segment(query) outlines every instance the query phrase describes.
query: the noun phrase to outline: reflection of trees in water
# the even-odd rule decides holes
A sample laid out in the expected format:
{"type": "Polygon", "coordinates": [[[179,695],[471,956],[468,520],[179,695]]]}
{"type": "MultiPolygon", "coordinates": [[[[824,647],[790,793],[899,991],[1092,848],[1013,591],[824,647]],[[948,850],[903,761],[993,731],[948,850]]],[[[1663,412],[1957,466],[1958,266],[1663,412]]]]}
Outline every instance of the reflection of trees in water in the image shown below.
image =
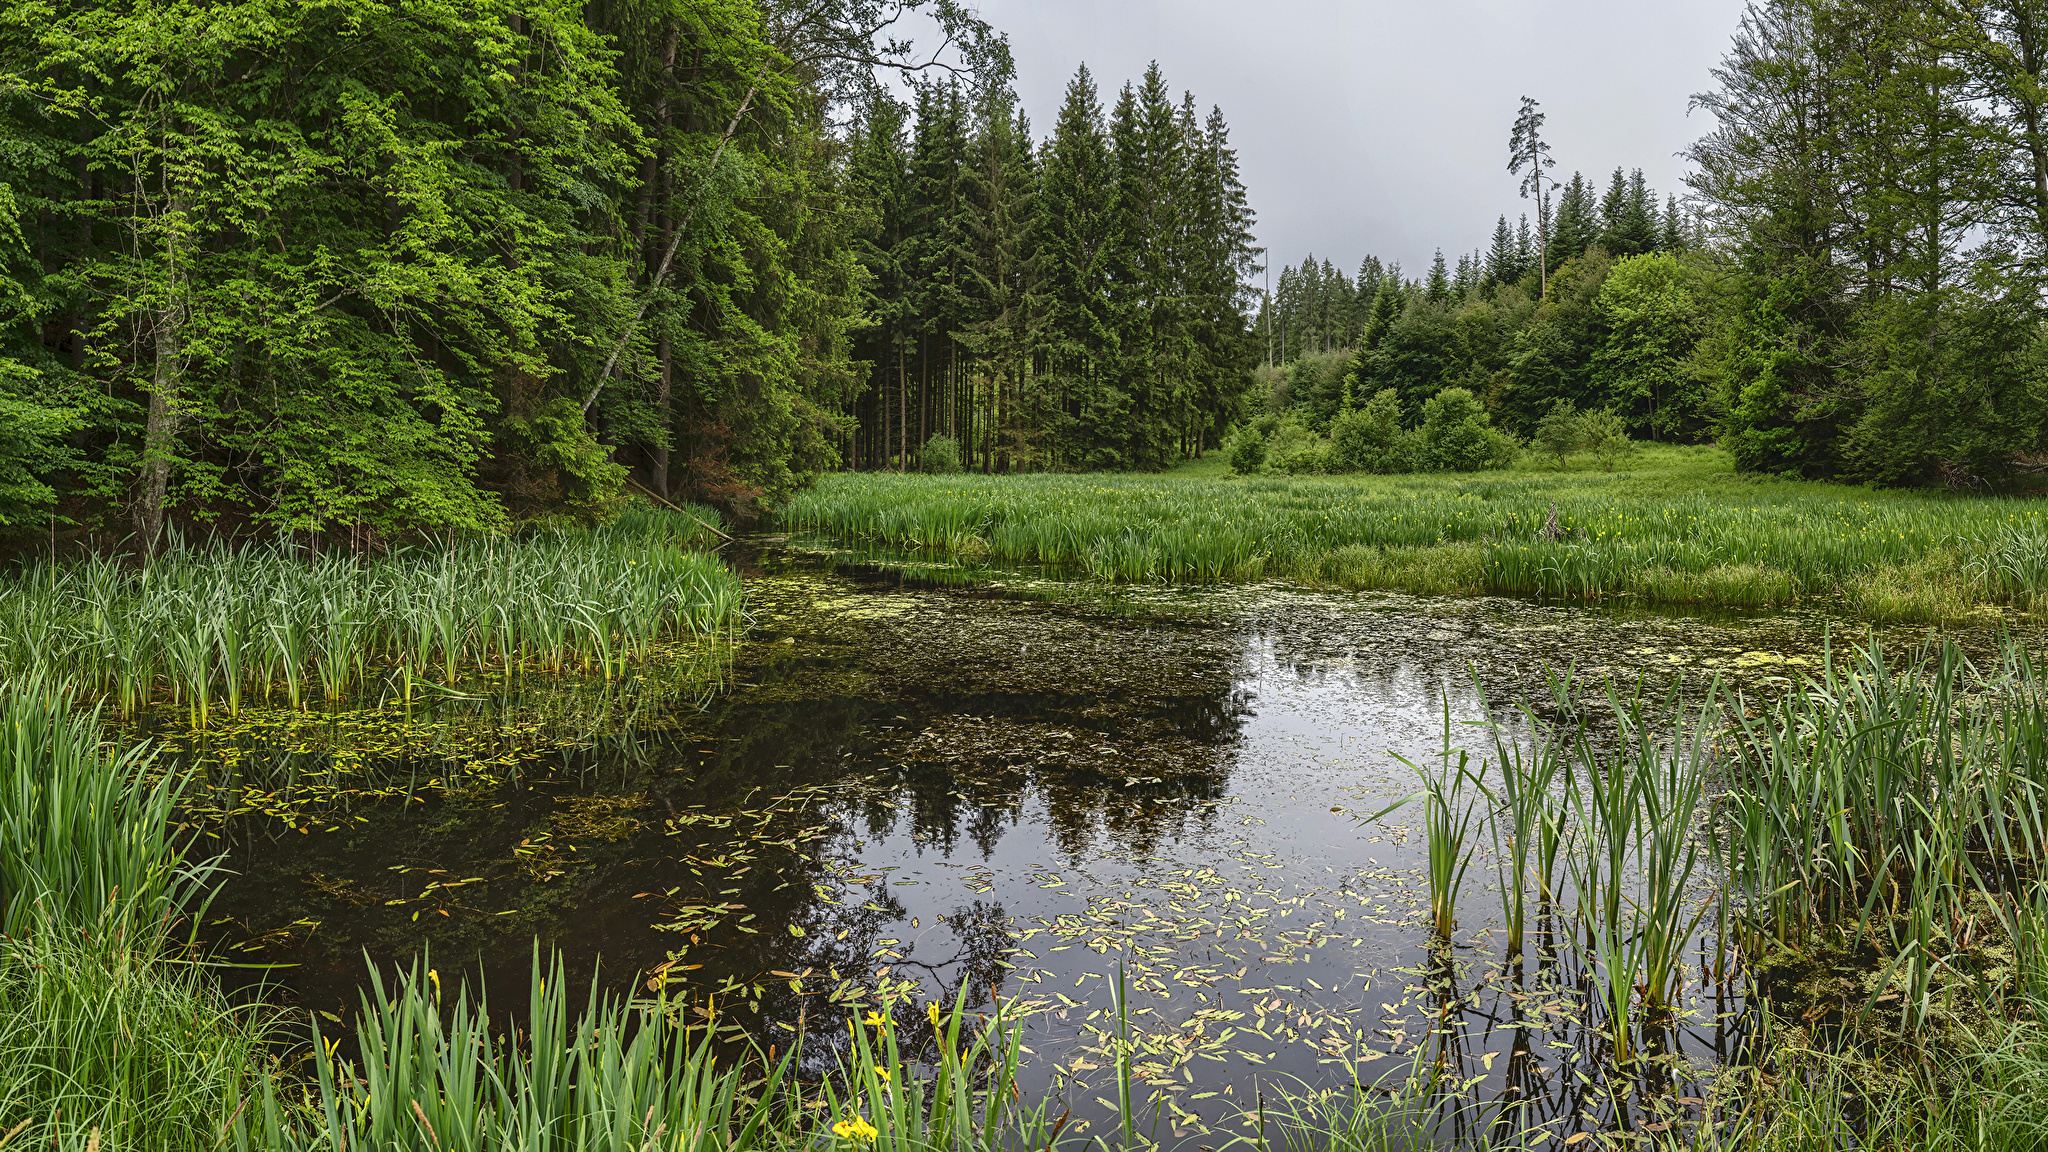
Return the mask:
{"type": "Polygon", "coordinates": [[[1040,793],[1053,846],[1072,861],[1100,850],[1149,855],[1163,842],[1211,825],[1215,803],[1228,794],[1230,749],[1249,710],[1249,698],[1224,680],[1215,696],[1181,698],[1122,711],[1103,701],[1060,700],[1032,710],[1013,700],[964,699],[926,703],[937,714],[905,738],[897,767],[884,780],[895,789],[870,803],[864,814],[870,839],[879,839],[897,830],[901,803],[915,841],[951,853],[963,836],[987,859],[1035,792],[1040,793]]]}

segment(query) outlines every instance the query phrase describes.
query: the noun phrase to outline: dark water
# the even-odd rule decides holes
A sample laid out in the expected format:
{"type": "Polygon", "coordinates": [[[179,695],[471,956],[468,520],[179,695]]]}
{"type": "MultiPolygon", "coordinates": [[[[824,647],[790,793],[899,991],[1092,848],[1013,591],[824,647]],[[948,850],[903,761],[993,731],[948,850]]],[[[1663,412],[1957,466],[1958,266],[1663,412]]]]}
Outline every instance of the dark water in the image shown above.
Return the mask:
{"type": "MultiPolygon", "coordinates": [[[[745,560],[755,626],[712,693],[617,686],[588,739],[553,741],[494,774],[439,769],[432,740],[377,769],[388,787],[227,820],[234,878],[214,907],[210,936],[246,963],[268,964],[273,996],[345,1020],[370,961],[389,966],[428,950],[443,975],[468,970],[506,1008],[524,996],[534,939],[562,954],[575,978],[623,993],[665,979],[669,991],[770,1043],[807,1032],[817,1067],[829,1067],[849,1017],[886,1010],[918,1035],[931,999],[983,1009],[995,995],[1024,1015],[1031,1057],[1022,1085],[1101,1128],[1119,975],[1161,1135],[1203,1136],[1271,1087],[1329,1087],[1402,1074],[1422,1050],[1474,1100],[1529,1099],[1518,1121],[1561,1133],[1652,1117],[1646,1095],[1696,1093],[1740,1037],[1740,1002],[1722,995],[1713,955],[1697,956],[1690,1001],[1648,1080],[1604,1089],[1598,1038],[1583,1027],[1570,948],[1512,965],[1500,956],[1489,861],[1473,863],[1450,957],[1428,950],[1418,811],[1364,819],[1416,789],[1415,771],[1446,739],[1486,746],[1474,670],[1503,723],[1516,696],[1548,699],[1545,672],[1574,665],[1588,691],[1601,676],[1702,689],[1711,677],[1768,693],[1820,650],[1821,623],[1801,616],[1713,620],[1483,600],[1433,600],[1259,587],[1129,593],[1108,604],[945,586],[770,545],[745,560]]],[[[510,694],[471,709],[469,727],[538,728],[510,694]]]]}

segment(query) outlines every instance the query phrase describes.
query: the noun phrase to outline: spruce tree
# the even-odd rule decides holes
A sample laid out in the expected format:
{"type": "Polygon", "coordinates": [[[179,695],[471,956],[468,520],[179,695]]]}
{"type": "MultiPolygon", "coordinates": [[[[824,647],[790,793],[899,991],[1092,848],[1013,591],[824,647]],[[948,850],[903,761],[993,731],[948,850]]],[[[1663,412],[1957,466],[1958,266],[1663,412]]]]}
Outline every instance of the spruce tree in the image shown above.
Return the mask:
{"type": "Polygon", "coordinates": [[[1658,246],[1660,250],[1670,252],[1680,252],[1689,247],[1686,229],[1675,195],[1668,195],[1666,201],[1660,231],[1658,246]]]}
{"type": "Polygon", "coordinates": [[[1503,213],[1499,218],[1485,262],[1485,276],[1496,286],[1511,285],[1520,279],[1521,269],[1514,234],[1503,213]]]}
{"type": "Polygon", "coordinates": [[[1435,253],[1426,291],[1427,298],[1431,304],[1448,304],[1451,298],[1451,284],[1443,251],[1439,248],[1435,253]]]}
{"type": "Polygon", "coordinates": [[[1591,187],[1581,174],[1576,173],[1557,198],[1557,215],[1550,228],[1549,266],[1557,267],[1583,256],[1587,248],[1598,242],[1599,236],[1596,205],[1591,187]]]}
{"type": "Polygon", "coordinates": [[[1060,459],[1075,466],[1097,468],[1120,467],[1121,453],[1116,434],[1126,418],[1126,397],[1116,385],[1114,367],[1119,340],[1109,295],[1109,262],[1117,242],[1116,221],[1112,211],[1115,188],[1113,164],[1095,82],[1084,64],[1069,84],[1058,121],[1045,151],[1039,192],[1034,278],[1041,287],[1044,311],[1040,344],[1056,393],[1060,459]]]}

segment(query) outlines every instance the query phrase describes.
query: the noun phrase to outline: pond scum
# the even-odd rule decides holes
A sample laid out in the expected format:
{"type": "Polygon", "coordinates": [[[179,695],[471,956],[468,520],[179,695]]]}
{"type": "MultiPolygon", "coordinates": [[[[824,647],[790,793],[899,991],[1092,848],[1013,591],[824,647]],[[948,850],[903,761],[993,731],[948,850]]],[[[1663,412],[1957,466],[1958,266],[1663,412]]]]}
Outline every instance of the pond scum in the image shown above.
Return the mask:
{"type": "MultiPolygon", "coordinates": [[[[1260,885],[1265,860],[1249,851],[1089,897],[1086,911],[1015,926],[1003,964],[1021,979],[1008,999],[922,1001],[914,981],[890,978],[886,939],[870,972],[767,973],[848,1025],[842,1045],[763,1035],[738,1044],[721,1007],[761,996],[761,981],[692,985],[688,938],[720,927],[773,933],[731,907],[675,907],[676,957],[627,998],[571,987],[557,962],[536,952],[529,1007],[511,1028],[426,958],[364,990],[352,1056],[313,1026],[303,1060],[277,1060],[307,1026],[259,1006],[232,1006],[185,950],[217,877],[189,822],[236,802],[146,743],[106,740],[124,701],[103,671],[71,681],[18,665],[0,695],[0,1147],[80,1149],[977,1149],[1177,1146],[1340,1149],[1445,1147],[2034,1148],[2048,1137],[2036,1094],[2048,1081],[2048,707],[2036,669],[2017,648],[1982,667],[1945,648],[1900,663],[1874,649],[1829,656],[1797,689],[1766,703],[1709,693],[1691,701],[1558,680],[1503,724],[1419,764],[1408,811],[1429,862],[1415,879],[1388,872],[1317,900],[1260,885]],[[1311,1009],[1304,985],[1246,982],[1249,965],[1168,963],[1164,941],[1209,937],[1269,963],[1309,955],[1358,920],[1402,921],[1430,936],[1427,958],[1346,1011],[1311,1009]],[[1091,1126],[1017,1090],[1029,1030],[1083,1006],[1031,968],[1035,950],[1081,947],[1111,959],[1109,1005],[1073,1022],[1085,1038],[1060,1074],[1098,1093],[1113,1120],[1091,1126]],[[1270,1061],[1281,1044],[1311,1046],[1330,1074],[1320,1085],[1272,1083],[1251,1098],[1202,1091],[1192,1072],[1204,1060],[1270,1061]],[[1678,1029],[1703,1022],[1739,1037],[1713,1069],[1687,1065],[1673,1045],[1678,1029]],[[1170,993],[1206,1005],[1170,1028],[1155,1008],[1170,993]],[[1461,1022],[1483,995],[1491,1001],[1483,1035],[1461,1022]]],[[[795,851],[822,835],[820,790],[719,813],[674,813],[668,828],[705,869],[750,867],[767,851],[795,851]]],[[[278,802],[298,821],[378,798],[331,779],[278,802]]],[[[433,679],[448,690],[507,669],[465,645],[466,672],[433,679]]],[[[171,696],[191,741],[223,721],[191,701],[171,696]]],[[[599,689],[631,668],[595,654],[580,663],[599,689]]],[[[282,790],[251,780],[238,802],[259,808],[282,790]]],[[[848,865],[842,887],[882,882],[848,865]]],[[[577,811],[594,829],[618,814],[577,811]]],[[[286,724],[280,742],[311,747],[286,724]]]]}

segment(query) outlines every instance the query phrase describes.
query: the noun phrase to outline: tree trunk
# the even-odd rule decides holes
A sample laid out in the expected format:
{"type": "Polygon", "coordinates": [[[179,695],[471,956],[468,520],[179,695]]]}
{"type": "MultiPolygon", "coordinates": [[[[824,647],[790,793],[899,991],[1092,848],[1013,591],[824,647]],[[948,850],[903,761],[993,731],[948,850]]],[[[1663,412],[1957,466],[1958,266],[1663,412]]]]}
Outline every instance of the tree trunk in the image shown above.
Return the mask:
{"type": "Polygon", "coordinates": [[[156,553],[163,533],[168,481],[174,458],[175,441],[180,422],[175,396],[182,374],[179,327],[182,321],[182,306],[176,302],[158,310],[152,321],[155,360],[138,482],[138,492],[133,514],[136,532],[146,553],[156,553]]]}
{"type": "Polygon", "coordinates": [[[658,373],[656,406],[663,419],[662,437],[652,451],[652,485],[656,493],[664,500],[670,499],[669,480],[670,451],[667,440],[672,431],[673,420],[672,405],[672,364],[670,338],[664,333],[658,340],[658,373]]]}

